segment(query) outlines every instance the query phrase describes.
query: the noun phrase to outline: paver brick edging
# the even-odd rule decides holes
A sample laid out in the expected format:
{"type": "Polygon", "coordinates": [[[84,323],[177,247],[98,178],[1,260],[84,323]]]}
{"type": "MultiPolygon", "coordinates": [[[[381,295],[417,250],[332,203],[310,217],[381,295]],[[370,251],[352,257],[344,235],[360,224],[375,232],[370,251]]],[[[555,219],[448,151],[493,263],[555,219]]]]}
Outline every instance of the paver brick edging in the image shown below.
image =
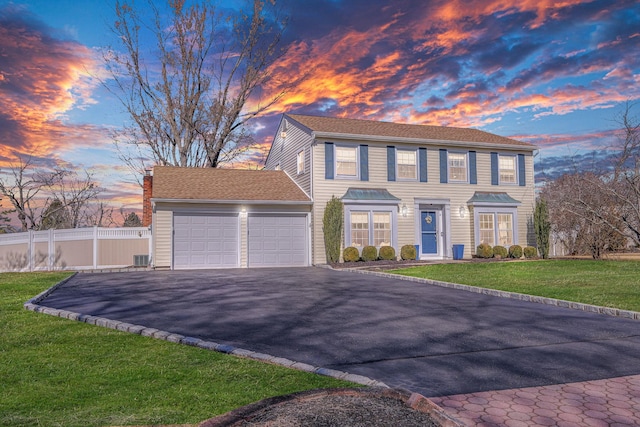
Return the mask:
{"type": "Polygon", "coordinates": [[[347,271],[362,274],[367,274],[386,278],[390,278],[426,284],[487,295],[555,306],[618,317],[636,320],[640,320],[640,312],[600,306],[557,299],[492,289],[435,280],[401,275],[378,271],[345,268],[339,271],[347,271]]]}
{"type": "Polygon", "coordinates": [[[147,327],[96,316],[47,307],[39,304],[42,300],[77,274],[77,272],[58,283],[24,303],[24,309],[53,316],[81,322],[107,328],[167,341],[183,345],[193,346],[212,351],[224,353],[281,366],[297,370],[335,378],[366,386],[388,388],[384,383],[364,376],[322,367],[318,367],[280,357],[269,355],[214,342],[208,341],[147,327]]]}

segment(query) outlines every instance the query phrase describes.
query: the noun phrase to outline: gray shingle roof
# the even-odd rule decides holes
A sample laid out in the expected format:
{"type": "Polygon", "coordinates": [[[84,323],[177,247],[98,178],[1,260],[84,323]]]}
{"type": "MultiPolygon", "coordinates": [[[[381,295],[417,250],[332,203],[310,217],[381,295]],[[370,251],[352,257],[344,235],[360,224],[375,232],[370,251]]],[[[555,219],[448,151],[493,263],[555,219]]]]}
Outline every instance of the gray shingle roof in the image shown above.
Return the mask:
{"type": "Polygon", "coordinates": [[[524,142],[486,132],[477,129],[408,124],[366,120],[329,117],[313,116],[294,114],[289,114],[285,116],[306,127],[312,131],[333,134],[371,136],[414,139],[433,141],[470,142],[519,146],[530,149],[535,149],[534,145],[524,142]]]}

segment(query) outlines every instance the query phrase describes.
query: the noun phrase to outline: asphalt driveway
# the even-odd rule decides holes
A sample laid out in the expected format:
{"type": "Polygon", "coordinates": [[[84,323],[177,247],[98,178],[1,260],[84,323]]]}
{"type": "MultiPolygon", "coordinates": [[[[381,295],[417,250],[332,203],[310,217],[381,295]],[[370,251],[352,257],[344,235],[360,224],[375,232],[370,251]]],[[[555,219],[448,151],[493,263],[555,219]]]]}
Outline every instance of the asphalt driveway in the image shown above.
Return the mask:
{"type": "Polygon", "coordinates": [[[319,366],[367,376],[396,387],[404,387],[429,397],[591,380],[640,374],[640,322],[540,304],[531,303],[404,281],[319,268],[243,269],[194,271],[152,271],[120,273],[78,274],[39,304],[46,306],[122,321],[225,344],[319,366]]]}

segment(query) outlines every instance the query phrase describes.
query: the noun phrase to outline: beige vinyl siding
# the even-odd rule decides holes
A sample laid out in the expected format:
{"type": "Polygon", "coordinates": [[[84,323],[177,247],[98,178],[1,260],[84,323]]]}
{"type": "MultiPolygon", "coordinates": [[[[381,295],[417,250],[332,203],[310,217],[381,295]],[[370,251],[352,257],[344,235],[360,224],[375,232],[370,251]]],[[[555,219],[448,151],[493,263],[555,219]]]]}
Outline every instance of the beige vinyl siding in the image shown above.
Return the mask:
{"type": "MultiPolygon", "coordinates": [[[[397,254],[402,244],[417,244],[414,199],[448,199],[450,204],[450,244],[465,244],[465,257],[470,257],[475,250],[473,210],[462,220],[459,215],[460,206],[467,206],[468,201],[476,191],[497,192],[506,192],[513,198],[522,202],[518,209],[518,231],[519,243],[524,247],[527,243],[527,220],[532,216],[534,196],[532,156],[530,152],[525,152],[527,179],[527,187],[508,185],[491,186],[490,150],[474,149],[477,153],[476,159],[478,184],[452,183],[440,184],[439,148],[449,148],[445,146],[427,146],[428,182],[408,181],[387,182],[387,161],[386,146],[391,144],[369,142],[368,162],[369,166],[369,181],[339,179],[325,180],[325,148],[323,140],[313,145],[313,198],[314,202],[312,227],[313,249],[313,263],[317,264],[326,263],[322,225],[323,212],[327,202],[333,194],[340,199],[349,187],[362,188],[385,188],[394,196],[401,199],[399,206],[406,204],[408,211],[407,217],[397,216],[397,254]]],[[[451,248],[447,248],[447,253],[451,254],[451,248]]],[[[336,139],[329,142],[341,142],[336,139]]]]}
{"type": "Polygon", "coordinates": [[[173,227],[173,212],[160,206],[156,207],[153,235],[154,239],[153,264],[155,268],[167,268],[171,267],[172,233],[173,227]]]}
{"type": "Polygon", "coordinates": [[[285,171],[308,195],[311,191],[311,182],[310,178],[311,168],[311,149],[310,151],[311,136],[303,130],[294,125],[289,122],[286,134],[286,138],[281,138],[281,128],[278,129],[266,162],[265,163],[265,169],[274,170],[279,163],[281,169],[285,171]],[[301,174],[297,174],[297,154],[303,150],[305,151],[305,171],[301,174]]]}

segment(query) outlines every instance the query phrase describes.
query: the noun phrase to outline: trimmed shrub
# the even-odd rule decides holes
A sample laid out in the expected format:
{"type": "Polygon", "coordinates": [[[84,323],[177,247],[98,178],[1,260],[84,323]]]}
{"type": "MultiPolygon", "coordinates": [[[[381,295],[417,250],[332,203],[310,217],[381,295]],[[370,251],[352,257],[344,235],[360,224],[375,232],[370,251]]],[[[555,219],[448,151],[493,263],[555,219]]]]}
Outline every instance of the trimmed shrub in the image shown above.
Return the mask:
{"type": "Polygon", "coordinates": [[[493,247],[493,256],[497,258],[506,258],[508,255],[508,250],[503,246],[497,245],[493,247]]]}
{"type": "Polygon", "coordinates": [[[359,260],[360,259],[360,255],[358,249],[355,247],[351,246],[344,249],[343,254],[343,258],[345,262],[355,262],[359,260]]]}
{"type": "Polygon", "coordinates": [[[512,258],[519,259],[521,258],[523,254],[523,250],[521,246],[519,245],[513,245],[509,247],[509,257],[512,258]]]}
{"type": "Polygon", "coordinates": [[[417,256],[416,249],[414,245],[404,245],[401,247],[401,251],[400,255],[402,260],[415,260],[417,256]]]}
{"type": "Polygon", "coordinates": [[[535,247],[527,246],[524,249],[524,255],[526,259],[536,258],[538,254],[537,251],[537,249],[535,247]]]}
{"type": "Polygon", "coordinates": [[[379,259],[384,260],[396,260],[396,256],[394,247],[388,246],[381,246],[379,252],[379,259]]]}
{"type": "Polygon", "coordinates": [[[343,230],[343,205],[340,199],[333,197],[327,202],[323,219],[323,228],[325,248],[326,258],[328,263],[337,262],[339,261],[340,252],[343,230]]]}
{"type": "Polygon", "coordinates": [[[485,243],[478,245],[476,253],[477,257],[482,258],[492,258],[493,256],[493,248],[489,245],[485,243]]]}
{"type": "Polygon", "coordinates": [[[364,261],[373,261],[377,259],[377,251],[376,247],[372,246],[364,246],[362,250],[361,257],[364,261]]]}

